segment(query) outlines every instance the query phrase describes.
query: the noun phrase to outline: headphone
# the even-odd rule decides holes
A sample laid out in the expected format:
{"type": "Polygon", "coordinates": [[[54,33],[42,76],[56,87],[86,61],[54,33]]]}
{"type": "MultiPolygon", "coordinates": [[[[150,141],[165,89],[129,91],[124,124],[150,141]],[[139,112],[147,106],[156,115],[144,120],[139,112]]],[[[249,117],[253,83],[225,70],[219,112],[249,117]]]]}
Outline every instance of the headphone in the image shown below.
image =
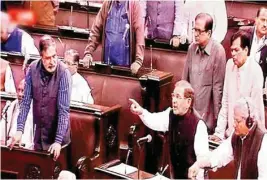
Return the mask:
{"type": "Polygon", "coordinates": [[[248,111],[248,116],[246,120],[246,126],[249,128],[251,128],[253,124],[253,121],[250,115],[250,108],[247,100],[245,99],[247,105],[248,111]]]}

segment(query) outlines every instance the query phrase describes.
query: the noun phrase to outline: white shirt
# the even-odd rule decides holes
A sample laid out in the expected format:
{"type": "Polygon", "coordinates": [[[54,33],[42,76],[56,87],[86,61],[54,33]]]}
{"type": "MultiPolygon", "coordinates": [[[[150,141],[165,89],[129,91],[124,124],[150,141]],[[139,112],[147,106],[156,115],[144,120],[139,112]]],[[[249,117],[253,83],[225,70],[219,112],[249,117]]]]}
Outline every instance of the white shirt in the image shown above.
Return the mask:
{"type": "MultiPolygon", "coordinates": [[[[11,137],[15,135],[17,131],[17,119],[19,112],[19,105],[18,100],[14,100],[11,104],[7,111],[7,128],[8,136],[11,137]]],[[[32,105],[31,103],[31,107],[25,123],[25,128],[24,133],[22,136],[21,142],[25,144],[25,148],[28,149],[33,149],[34,145],[34,137],[33,122],[32,105]]],[[[5,137],[5,124],[6,122],[3,118],[0,123],[1,135],[1,143],[4,144],[6,138],[5,137]]]]}
{"type": "Polygon", "coordinates": [[[251,97],[256,107],[258,118],[261,121],[257,123],[265,127],[265,114],[263,100],[263,74],[261,68],[258,63],[254,61],[255,60],[249,57],[248,58],[245,63],[239,68],[235,65],[232,59],[227,60],[226,69],[222,101],[222,106],[219,113],[218,117],[217,126],[215,129],[215,135],[224,140],[225,134],[228,138],[233,131],[234,117],[234,105],[239,98],[244,97],[251,97]],[[240,83],[238,88],[238,73],[240,77],[240,83]]]}
{"type": "Polygon", "coordinates": [[[7,65],[5,75],[5,85],[4,83],[5,88],[5,92],[10,93],[16,93],[16,90],[14,80],[10,66],[11,65],[7,65]]]}
{"type": "Polygon", "coordinates": [[[195,17],[200,13],[207,13],[211,15],[213,19],[213,27],[212,38],[219,42],[222,42],[227,32],[228,24],[227,14],[225,2],[224,0],[205,0],[207,1],[200,0],[202,1],[194,0],[185,0],[185,6],[183,9],[183,21],[179,26],[182,30],[182,36],[187,36],[187,38],[190,44],[192,42],[194,38],[194,34],[193,33],[192,28],[194,28],[195,21],[195,17]]]}
{"type": "MultiPolygon", "coordinates": [[[[169,130],[169,115],[171,108],[168,108],[168,109],[162,112],[155,113],[151,113],[144,109],[143,114],[139,116],[145,125],[149,128],[156,131],[160,131],[165,132],[169,130]]],[[[200,120],[197,126],[197,128],[194,141],[194,149],[196,156],[197,160],[199,160],[208,156],[209,152],[209,148],[208,137],[207,128],[204,122],[200,120]]],[[[204,171],[200,171],[198,175],[198,179],[203,179],[204,177],[204,171]]]]}
{"type": "Polygon", "coordinates": [[[21,49],[21,53],[24,55],[29,55],[31,54],[35,55],[39,55],[39,52],[34,43],[34,39],[26,32],[23,30],[19,29],[22,33],[21,49]]]}
{"type": "Polygon", "coordinates": [[[260,40],[257,36],[256,34],[256,30],[254,27],[254,31],[252,43],[250,52],[250,56],[254,56],[254,60],[255,59],[257,63],[259,63],[260,57],[260,50],[259,52],[260,46],[261,48],[264,44],[265,36],[263,36],[260,40]]]}
{"type": "Polygon", "coordinates": [[[85,103],[94,104],[94,100],[91,94],[91,90],[87,82],[79,73],[74,73],[76,74],[72,75],[72,86],[71,101],[75,101],[85,103]]]}
{"type": "MultiPolygon", "coordinates": [[[[223,141],[223,142],[218,148],[211,152],[210,157],[211,167],[214,167],[219,168],[223,166],[225,166],[231,161],[234,159],[233,154],[233,150],[231,142],[232,136],[230,136],[227,140],[223,141]]],[[[265,134],[262,141],[261,147],[258,154],[257,164],[258,170],[258,179],[261,180],[266,180],[267,178],[267,134],[265,134]]],[[[238,175],[237,179],[240,180],[240,166],[238,170],[238,175]]]]}

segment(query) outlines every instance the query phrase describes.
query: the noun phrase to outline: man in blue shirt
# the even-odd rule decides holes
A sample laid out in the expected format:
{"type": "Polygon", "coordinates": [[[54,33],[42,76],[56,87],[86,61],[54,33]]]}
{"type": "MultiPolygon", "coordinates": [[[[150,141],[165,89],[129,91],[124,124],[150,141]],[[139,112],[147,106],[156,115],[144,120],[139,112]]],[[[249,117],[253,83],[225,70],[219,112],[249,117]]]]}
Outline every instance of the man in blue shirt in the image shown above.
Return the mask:
{"type": "Polygon", "coordinates": [[[71,90],[71,75],[68,69],[62,62],[58,60],[56,52],[56,44],[53,38],[49,36],[43,36],[40,41],[39,47],[41,56],[41,59],[33,62],[30,66],[25,79],[26,79],[24,97],[21,103],[20,111],[17,122],[17,131],[11,142],[11,150],[17,142],[20,142],[24,129],[25,123],[30,107],[31,102],[33,99],[33,113],[34,135],[34,150],[47,150],[52,154],[54,154],[54,159],[58,159],[62,145],[70,143],[70,130],[69,109],[71,90]]]}

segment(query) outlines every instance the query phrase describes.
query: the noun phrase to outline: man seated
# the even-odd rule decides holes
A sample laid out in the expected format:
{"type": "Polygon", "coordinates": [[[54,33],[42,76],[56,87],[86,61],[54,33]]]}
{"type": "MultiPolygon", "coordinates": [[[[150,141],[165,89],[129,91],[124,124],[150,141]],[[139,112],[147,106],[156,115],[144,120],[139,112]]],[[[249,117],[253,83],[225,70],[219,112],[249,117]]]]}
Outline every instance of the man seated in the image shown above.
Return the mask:
{"type": "Polygon", "coordinates": [[[5,60],[1,58],[0,61],[0,80],[1,78],[0,85],[0,91],[4,91],[8,93],[16,93],[16,90],[14,81],[11,69],[8,61],[5,60]]]}
{"type": "Polygon", "coordinates": [[[1,16],[1,51],[14,52],[19,52],[23,54],[23,55],[34,54],[39,55],[39,53],[37,49],[34,44],[34,40],[33,39],[29,34],[15,26],[11,21],[9,15],[3,12],[0,12],[1,13],[0,18],[1,16]]]}
{"type": "MultiPolygon", "coordinates": [[[[209,152],[208,138],[207,127],[204,122],[193,108],[194,96],[194,91],[191,85],[187,81],[183,80],[176,83],[175,88],[172,94],[172,107],[162,112],[156,113],[151,113],[141,107],[135,100],[131,99],[129,100],[132,102],[131,109],[132,113],[139,115],[144,124],[151,129],[156,131],[160,131],[164,132],[169,131],[169,144],[171,163],[173,171],[172,178],[179,179],[186,179],[187,177],[188,168],[192,165],[195,160],[199,160],[206,157],[209,152]]],[[[198,173],[198,178],[204,178],[204,171],[198,173]]]]}
{"type": "Polygon", "coordinates": [[[127,67],[131,68],[132,73],[136,74],[142,65],[144,57],[144,48],[145,44],[144,39],[144,23],[142,17],[142,13],[140,5],[138,1],[118,1],[112,0],[110,1],[104,1],[100,10],[97,15],[93,25],[91,31],[87,46],[85,50],[83,61],[84,66],[88,67],[90,62],[92,62],[92,54],[96,49],[100,43],[102,43],[103,49],[103,60],[105,64],[127,67]]]}
{"type": "Polygon", "coordinates": [[[235,130],[234,133],[215,150],[213,151],[207,159],[197,160],[189,169],[188,177],[194,179],[198,173],[199,169],[207,167],[215,168],[219,168],[226,165],[234,159],[235,173],[235,179],[267,179],[267,173],[266,169],[267,165],[267,134],[260,128],[262,128],[257,122],[258,115],[256,107],[251,98],[247,97],[245,98],[243,97],[237,101],[234,107],[234,124],[233,126],[235,130]]]}
{"type": "MultiPolygon", "coordinates": [[[[7,136],[8,138],[14,136],[16,132],[17,128],[17,116],[18,118],[20,104],[23,98],[24,92],[24,90],[25,80],[22,80],[19,85],[18,88],[17,95],[18,95],[16,100],[13,101],[7,111],[6,116],[6,120],[4,120],[3,117],[0,123],[1,135],[1,144],[5,144],[4,143],[6,139],[5,129],[6,125],[6,121],[7,121],[7,136]]],[[[33,140],[34,136],[33,125],[32,104],[30,110],[30,111],[27,117],[27,120],[25,125],[26,129],[24,132],[24,134],[22,136],[21,143],[24,144],[25,144],[25,148],[29,149],[33,149],[33,140]]]]}
{"type": "Polygon", "coordinates": [[[94,100],[91,94],[91,90],[88,84],[84,78],[77,72],[78,68],[79,59],[79,55],[77,51],[72,49],[69,50],[65,52],[64,61],[68,68],[72,76],[72,86],[71,101],[83,102],[84,103],[94,104],[94,100]]]}

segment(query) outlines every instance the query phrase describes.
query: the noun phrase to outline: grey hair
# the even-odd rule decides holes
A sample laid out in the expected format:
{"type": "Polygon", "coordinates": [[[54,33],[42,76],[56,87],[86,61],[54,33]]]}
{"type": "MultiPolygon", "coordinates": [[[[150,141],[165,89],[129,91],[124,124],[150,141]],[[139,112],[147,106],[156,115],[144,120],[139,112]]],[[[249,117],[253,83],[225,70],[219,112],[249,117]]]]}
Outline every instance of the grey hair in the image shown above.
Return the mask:
{"type": "Polygon", "coordinates": [[[79,55],[78,51],[73,49],[70,49],[68,50],[64,53],[65,57],[67,55],[69,55],[73,57],[73,62],[76,62],[74,63],[79,62],[79,55]]]}
{"type": "Polygon", "coordinates": [[[175,85],[175,89],[177,87],[180,87],[184,89],[184,97],[187,98],[191,98],[191,103],[190,107],[191,109],[193,108],[194,100],[194,90],[190,83],[188,81],[184,80],[182,80],[178,81],[175,85]]]}
{"type": "Polygon", "coordinates": [[[250,97],[242,97],[238,100],[237,100],[234,106],[234,110],[238,109],[239,110],[240,110],[243,115],[243,118],[246,119],[249,117],[249,113],[250,115],[250,116],[253,122],[257,119],[259,118],[259,110],[258,110],[250,97]]]}
{"type": "Polygon", "coordinates": [[[194,91],[191,85],[188,81],[184,80],[179,80],[181,81],[176,82],[175,87],[180,87],[192,89],[194,91]]]}

